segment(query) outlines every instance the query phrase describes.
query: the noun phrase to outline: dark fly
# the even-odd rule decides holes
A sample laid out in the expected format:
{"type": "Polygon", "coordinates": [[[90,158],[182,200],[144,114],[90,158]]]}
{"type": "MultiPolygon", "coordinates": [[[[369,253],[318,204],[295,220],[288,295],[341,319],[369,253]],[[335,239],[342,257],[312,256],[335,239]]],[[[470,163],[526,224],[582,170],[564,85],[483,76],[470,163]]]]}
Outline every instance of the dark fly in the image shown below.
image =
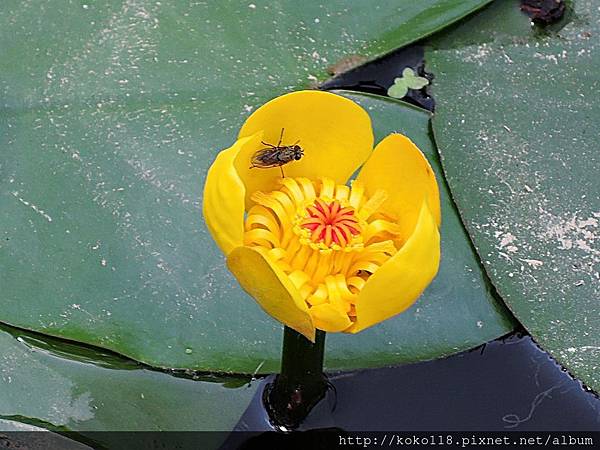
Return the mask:
{"type": "Polygon", "coordinates": [[[268,168],[279,167],[281,171],[282,177],[285,177],[282,166],[296,160],[300,160],[304,154],[304,150],[298,145],[299,141],[289,146],[281,145],[283,137],[284,130],[282,127],[280,138],[278,144],[276,145],[264,142],[260,142],[267,147],[259,150],[254,153],[251,159],[251,168],[268,168]]]}

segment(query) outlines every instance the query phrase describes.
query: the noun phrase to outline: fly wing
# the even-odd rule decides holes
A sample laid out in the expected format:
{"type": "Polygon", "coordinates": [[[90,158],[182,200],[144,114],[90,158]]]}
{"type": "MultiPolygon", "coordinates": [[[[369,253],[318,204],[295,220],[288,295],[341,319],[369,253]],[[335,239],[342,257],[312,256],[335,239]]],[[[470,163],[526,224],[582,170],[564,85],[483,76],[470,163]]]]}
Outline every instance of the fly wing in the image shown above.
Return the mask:
{"type": "Polygon", "coordinates": [[[281,163],[277,157],[279,149],[269,148],[265,148],[259,150],[255,152],[251,159],[251,163],[253,167],[259,167],[264,168],[275,167],[281,164],[281,163]]]}

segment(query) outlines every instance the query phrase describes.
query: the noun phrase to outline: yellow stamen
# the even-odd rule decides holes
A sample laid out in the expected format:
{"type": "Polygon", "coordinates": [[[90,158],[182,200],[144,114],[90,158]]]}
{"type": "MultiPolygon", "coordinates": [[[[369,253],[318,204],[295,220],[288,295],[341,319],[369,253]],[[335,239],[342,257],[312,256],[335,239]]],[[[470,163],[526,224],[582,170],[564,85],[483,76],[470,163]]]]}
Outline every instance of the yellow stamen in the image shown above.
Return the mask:
{"type": "Polygon", "coordinates": [[[340,323],[352,323],[355,319],[355,302],[367,279],[397,251],[396,243],[400,240],[400,228],[394,220],[378,211],[387,198],[386,192],[381,190],[368,197],[361,183],[354,182],[351,187],[336,184],[333,180],[326,178],[316,181],[300,178],[282,178],[280,189],[269,193],[255,192],[250,197],[256,204],[249,210],[245,225],[244,244],[254,247],[279,266],[288,276],[310,309],[315,307],[316,321],[319,315],[332,308],[345,317],[340,323]]]}

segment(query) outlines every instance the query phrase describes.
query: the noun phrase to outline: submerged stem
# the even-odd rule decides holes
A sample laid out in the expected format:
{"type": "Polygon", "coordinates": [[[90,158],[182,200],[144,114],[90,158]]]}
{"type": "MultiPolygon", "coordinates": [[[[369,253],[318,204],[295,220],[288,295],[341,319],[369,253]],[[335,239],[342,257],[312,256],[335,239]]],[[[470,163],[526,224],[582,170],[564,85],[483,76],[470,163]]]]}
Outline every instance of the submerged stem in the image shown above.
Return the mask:
{"type": "Polygon", "coordinates": [[[291,328],[285,327],[283,345],[281,371],[273,383],[266,387],[264,399],[266,407],[272,422],[276,425],[292,428],[297,428],[306,417],[310,411],[324,396],[327,390],[328,383],[323,371],[324,348],[326,333],[317,329],[314,344],[291,328]]]}

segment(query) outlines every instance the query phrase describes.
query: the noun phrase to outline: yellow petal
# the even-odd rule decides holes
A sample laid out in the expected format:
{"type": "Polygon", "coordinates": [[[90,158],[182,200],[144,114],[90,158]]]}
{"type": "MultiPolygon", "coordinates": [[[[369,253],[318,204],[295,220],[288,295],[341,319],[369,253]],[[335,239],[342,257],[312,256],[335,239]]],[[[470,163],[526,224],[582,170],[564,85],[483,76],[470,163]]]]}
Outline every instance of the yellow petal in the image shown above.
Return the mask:
{"type": "MultiPolygon", "coordinates": [[[[326,176],[343,185],[371,154],[373,146],[373,136],[370,119],[367,113],[353,101],[331,93],[319,91],[298,91],[275,98],[259,108],[246,120],[239,133],[239,138],[251,135],[259,131],[264,131],[263,142],[278,145],[282,129],[284,129],[283,139],[280,145],[291,145],[298,141],[305,153],[301,160],[288,163],[282,167],[286,177],[304,177],[314,180],[326,176]]],[[[278,188],[277,180],[281,177],[280,168],[250,168],[253,154],[265,146],[260,143],[254,147],[248,147],[241,152],[236,160],[236,168],[247,189],[246,204],[251,205],[250,194],[258,190],[267,192],[278,188]]]]}
{"type": "Polygon", "coordinates": [[[213,238],[221,249],[226,255],[235,248],[243,245],[244,223],[244,209],[245,187],[234,166],[234,162],[239,152],[248,147],[254,148],[261,139],[261,134],[257,134],[246,138],[240,139],[231,147],[220,152],[209,169],[205,182],[203,198],[203,215],[208,228],[213,238]]]}
{"type": "Polygon", "coordinates": [[[339,332],[344,330],[353,325],[346,313],[330,303],[324,303],[322,304],[316,305],[310,308],[310,313],[316,328],[328,332],[339,332]]]}
{"type": "Polygon", "coordinates": [[[391,134],[379,143],[359,174],[357,179],[364,184],[368,194],[372,195],[379,189],[386,190],[388,197],[379,210],[388,214],[395,218],[401,227],[401,237],[406,240],[412,233],[418,218],[423,201],[426,201],[438,227],[441,222],[439,191],[435,176],[429,163],[425,157],[412,141],[402,134],[391,134]]]}
{"type": "Polygon", "coordinates": [[[306,302],[302,299],[298,290],[284,272],[268,260],[259,252],[249,247],[238,247],[228,255],[227,263],[230,270],[238,280],[243,289],[258,302],[261,307],[272,317],[300,333],[313,342],[315,338],[315,329],[306,302]]]}
{"type": "Polygon", "coordinates": [[[391,258],[380,267],[368,280],[358,296],[356,303],[356,323],[347,331],[355,333],[398,314],[411,306],[434,278],[438,270],[440,258],[440,237],[435,215],[431,213],[425,201],[422,205],[414,232],[403,247],[391,258]]]}

